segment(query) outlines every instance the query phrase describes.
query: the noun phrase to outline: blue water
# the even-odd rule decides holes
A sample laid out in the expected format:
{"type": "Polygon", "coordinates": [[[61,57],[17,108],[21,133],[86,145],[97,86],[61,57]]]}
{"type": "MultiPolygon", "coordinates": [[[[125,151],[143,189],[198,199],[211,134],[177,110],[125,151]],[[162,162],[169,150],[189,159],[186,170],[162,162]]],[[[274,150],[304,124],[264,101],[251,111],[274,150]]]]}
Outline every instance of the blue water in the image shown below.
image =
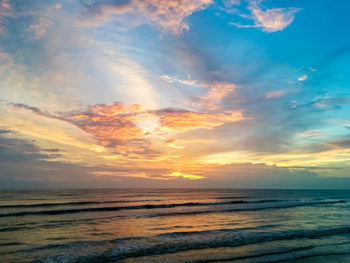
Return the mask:
{"type": "Polygon", "coordinates": [[[338,190],[180,190],[156,190],[58,190],[36,191],[0,191],[0,262],[173,262],[346,262],[350,262],[350,191],[338,190]]]}

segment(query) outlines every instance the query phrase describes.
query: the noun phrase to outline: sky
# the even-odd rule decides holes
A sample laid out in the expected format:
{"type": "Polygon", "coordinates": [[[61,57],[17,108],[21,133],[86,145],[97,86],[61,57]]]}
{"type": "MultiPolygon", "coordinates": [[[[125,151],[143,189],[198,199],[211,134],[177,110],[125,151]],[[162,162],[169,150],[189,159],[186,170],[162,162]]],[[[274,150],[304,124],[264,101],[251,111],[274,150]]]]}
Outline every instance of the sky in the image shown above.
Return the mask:
{"type": "Polygon", "coordinates": [[[349,1],[332,0],[77,0],[0,0],[0,189],[18,188],[180,188],[350,188],[350,33],[349,1]]]}

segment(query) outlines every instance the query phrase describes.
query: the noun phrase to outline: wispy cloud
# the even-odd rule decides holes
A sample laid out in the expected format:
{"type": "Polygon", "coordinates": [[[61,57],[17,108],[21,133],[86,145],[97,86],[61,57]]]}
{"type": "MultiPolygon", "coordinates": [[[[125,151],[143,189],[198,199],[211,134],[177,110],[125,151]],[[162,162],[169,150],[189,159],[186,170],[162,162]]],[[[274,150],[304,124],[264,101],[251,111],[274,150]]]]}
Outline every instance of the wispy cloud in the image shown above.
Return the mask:
{"type": "Polygon", "coordinates": [[[168,130],[177,131],[184,131],[196,129],[210,129],[227,123],[231,123],[244,120],[243,115],[241,111],[228,111],[224,113],[198,113],[190,111],[181,110],[173,109],[164,109],[162,110],[155,111],[152,113],[160,117],[159,118],[160,128],[168,130]]]}
{"type": "Polygon", "coordinates": [[[228,8],[234,6],[240,5],[241,4],[241,0],[224,0],[223,2],[226,8],[227,6],[228,8]]]}
{"type": "MultiPolygon", "coordinates": [[[[232,123],[245,120],[242,111],[226,111],[222,113],[206,113],[196,112],[180,109],[170,109],[148,110],[143,109],[140,105],[134,105],[128,106],[122,103],[117,103],[110,104],[99,104],[88,106],[86,110],[79,110],[53,114],[43,110],[23,104],[9,104],[12,108],[19,109],[31,112],[41,117],[51,119],[75,126],[94,138],[101,147],[91,146],[90,149],[102,153],[107,147],[108,151],[113,150],[113,155],[137,159],[141,157],[157,158],[161,155],[161,150],[155,150],[154,143],[160,145],[166,145],[173,148],[180,149],[184,148],[184,144],[203,142],[208,143],[213,141],[199,139],[195,140],[185,139],[179,141],[180,145],[170,140],[164,144],[163,139],[168,132],[173,135],[179,134],[190,130],[203,129],[211,129],[228,123],[232,123]]],[[[105,159],[110,159],[107,154],[105,159]]],[[[79,141],[75,144],[79,145],[79,141]]]]}
{"type": "Polygon", "coordinates": [[[337,107],[342,104],[345,104],[350,102],[350,97],[333,97],[325,96],[325,97],[319,100],[313,104],[314,106],[321,107],[337,107]]]}
{"type": "Polygon", "coordinates": [[[199,106],[204,109],[215,110],[221,107],[219,107],[221,100],[229,95],[237,89],[237,85],[233,83],[222,81],[212,80],[214,81],[202,82],[197,80],[187,79],[184,80],[171,77],[167,75],[164,75],[160,78],[170,83],[178,83],[197,87],[201,87],[208,90],[208,91],[205,95],[195,96],[194,100],[191,104],[199,106]]]}
{"type": "Polygon", "coordinates": [[[269,33],[278,31],[282,30],[288,26],[293,22],[295,14],[300,9],[291,7],[292,8],[276,8],[266,9],[261,7],[261,1],[257,0],[253,0],[249,2],[248,8],[250,15],[242,13],[239,15],[243,18],[254,21],[253,25],[237,23],[236,21],[229,23],[239,28],[252,28],[250,27],[262,28],[262,30],[269,33]]]}
{"type": "Polygon", "coordinates": [[[282,90],[278,90],[276,91],[271,91],[266,93],[265,97],[268,98],[278,98],[284,96],[286,92],[282,90]]]}
{"type": "Polygon", "coordinates": [[[296,135],[300,136],[305,137],[309,137],[320,136],[324,134],[321,132],[305,132],[303,133],[299,133],[296,135]]]}
{"type": "Polygon", "coordinates": [[[294,19],[294,15],[299,10],[295,8],[284,9],[286,8],[281,8],[269,9],[264,11],[260,9],[255,8],[251,10],[256,26],[260,27],[266,32],[274,32],[282,30],[291,24],[294,19]]]}
{"type": "Polygon", "coordinates": [[[141,23],[148,23],[157,27],[166,32],[170,32],[175,34],[179,34],[184,30],[189,30],[189,25],[184,20],[193,13],[203,9],[208,5],[212,3],[212,0],[182,0],[168,1],[156,0],[144,1],[140,0],[126,1],[120,0],[122,1],[103,1],[95,2],[94,4],[85,6],[85,11],[80,22],[87,25],[101,25],[113,17],[111,16],[133,14],[133,17],[127,17],[125,21],[138,24],[141,23]],[[133,18],[133,22],[129,20],[133,18]]]}
{"type": "Polygon", "coordinates": [[[42,17],[41,17],[38,22],[37,24],[32,24],[30,27],[31,30],[33,30],[37,38],[39,38],[43,36],[47,31],[52,24],[52,20],[51,22],[49,19],[42,17]]]}
{"type": "Polygon", "coordinates": [[[340,139],[342,140],[333,141],[325,143],[328,145],[337,147],[342,148],[350,148],[350,139],[340,139]]]}
{"type": "Polygon", "coordinates": [[[12,12],[10,2],[9,0],[1,0],[0,3],[0,35],[4,33],[6,31],[6,27],[4,26],[6,23],[6,17],[8,17],[12,16],[12,12]]]}

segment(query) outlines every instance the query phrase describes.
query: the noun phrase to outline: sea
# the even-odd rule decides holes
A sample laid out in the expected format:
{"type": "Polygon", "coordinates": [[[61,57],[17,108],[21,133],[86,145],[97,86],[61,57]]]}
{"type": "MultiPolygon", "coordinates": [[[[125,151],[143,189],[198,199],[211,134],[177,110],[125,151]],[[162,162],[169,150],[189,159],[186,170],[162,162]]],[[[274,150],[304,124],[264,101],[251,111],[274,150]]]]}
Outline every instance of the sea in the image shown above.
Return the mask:
{"type": "Polygon", "coordinates": [[[308,262],[350,262],[350,190],[270,190],[236,189],[91,189],[71,189],[69,190],[38,190],[0,191],[0,262],[34,262],[38,263],[67,262],[129,262],[159,262],[163,263],[188,262],[308,262]]]}

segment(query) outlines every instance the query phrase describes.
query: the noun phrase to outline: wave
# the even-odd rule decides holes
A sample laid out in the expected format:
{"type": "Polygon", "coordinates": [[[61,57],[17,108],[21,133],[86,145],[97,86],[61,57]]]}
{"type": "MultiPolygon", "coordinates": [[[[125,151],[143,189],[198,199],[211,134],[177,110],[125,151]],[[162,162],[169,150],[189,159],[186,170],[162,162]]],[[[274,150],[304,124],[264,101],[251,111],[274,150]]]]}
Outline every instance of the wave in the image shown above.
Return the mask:
{"type": "Polygon", "coordinates": [[[323,228],[312,230],[290,230],[269,232],[259,231],[256,229],[230,229],[184,232],[175,232],[149,237],[139,237],[98,241],[68,243],[62,244],[48,245],[36,248],[36,250],[69,248],[73,251],[79,251],[79,248],[85,247],[89,247],[90,254],[69,254],[53,256],[43,259],[34,262],[111,262],[125,258],[174,253],[182,251],[224,247],[235,247],[245,245],[274,241],[298,239],[303,238],[314,239],[328,236],[350,234],[350,226],[345,226],[333,228],[323,228]],[[104,244],[106,249],[100,250],[104,244]]]}
{"type": "Polygon", "coordinates": [[[179,216],[188,215],[205,214],[223,212],[228,212],[253,211],[262,210],[279,209],[290,208],[306,206],[315,205],[328,205],[342,203],[346,203],[346,201],[344,200],[340,200],[336,201],[324,201],[316,202],[318,201],[302,202],[297,202],[278,205],[272,206],[247,207],[237,208],[233,208],[217,210],[210,210],[194,211],[182,212],[162,213],[154,214],[149,216],[149,217],[170,216],[179,216]]]}
{"type": "MultiPolygon", "coordinates": [[[[126,210],[149,209],[158,209],[165,208],[184,207],[223,205],[246,204],[265,203],[277,202],[281,202],[284,200],[260,200],[254,201],[234,200],[236,201],[218,202],[193,202],[181,203],[159,204],[148,204],[129,206],[105,207],[92,207],[73,209],[46,210],[34,211],[23,211],[19,212],[7,213],[0,214],[0,217],[20,216],[35,215],[52,215],[67,214],[89,212],[94,212],[115,211],[126,210]]],[[[88,203],[87,201],[83,203],[88,203]]]]}
{"type": "Polygon", "coordinates": [[[318,248],[334,246],[338,246],[346,244],[350,244],[350,242],[340,242],[338,243],[327,244],[319,245],[309,245],[292,248],[268,252],[258,253],[249,255],[241,256],[227,257],[218,259],[202,260],[194,260],[190,262],[195,263],[206,263],[225,262],[239,260],[244,260],[249,259],[260,258],[268,256],[279,256],[278,259],[273,260],[269,259],[268,262],[270,263],[287,261],[299,259],[313,257],[317,256],[336,255],[341,255],[350,254],[350,252],[334,252],[312,253],[301,255],[295,255],[295,252],[308,252],[313,249],[318,248]]]}
{"type": "Polygon", "coordinates": [[[27,245],[25,243],[17,242],[10,242],[6,243],[0,243],[0,247],[5,246],[3,247],[12,246],[16,246],[27,245]]]}
{"type": "Polygon", "coordinates": [[[0,205],[0,209],[3,208],[26,208],[45,207],[64,206],[73,206],[86,205],[103,204],[122,203],[142,202],[149,201],[162,201],[157,199],[158,200],[130,200],[102,201],[87,201],[67,202],[47,203],[28,204],[8,205],[0,205]]]}
{"type": "Polygon", "coordinates": [[[282,254],[295,252],[309,250],[315,248],[315,246],[304,246],[306,247],[301,247],[288,249],[280,251],[274,251],[270,252],[260,253],[255,254],[246,256],[237,256],[233,257],[216,259],[204,260],[200,260],[192,261],[192,263],[208,263],[221,262],[239,260],[250,259],[263,257],[265,256],[269,256],[278,255],[282,254]]]}
{"type": "MultiPolygon", "coordinates": [[[[304,259],[309,258],[323,256],[321,257],[328,256],[335,256],[346,255],[350,255],[350,252],[337,252],[333,253],[327,252],[322,252],[320,253],[313,253],[308,255],[304,255],[289,257],[284,258],[286,259],[279,259],[272,261],[267,262],[269,263],[284,262],[293,260],[304,259]]],[[[334,261],[338,262],[338,260],[336,260],[334,261]]]]}

